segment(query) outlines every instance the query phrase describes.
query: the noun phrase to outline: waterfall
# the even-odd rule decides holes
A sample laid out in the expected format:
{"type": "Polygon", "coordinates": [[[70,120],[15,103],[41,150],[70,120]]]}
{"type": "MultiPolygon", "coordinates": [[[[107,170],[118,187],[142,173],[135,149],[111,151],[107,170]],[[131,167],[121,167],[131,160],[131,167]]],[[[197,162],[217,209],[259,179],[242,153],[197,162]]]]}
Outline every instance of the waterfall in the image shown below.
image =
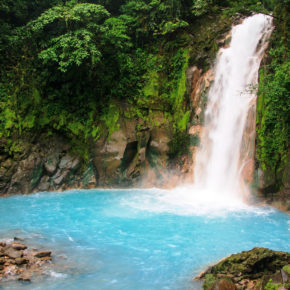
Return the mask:
{"type": "Polygon", "coordinates": [[[255,92],[258,81],[258,72],[261,60],[267,46],[267,41],[273,29],[271,17],[262,14],[259,14],[246,18],[240,25],[234,26],[231,33],[232,37],[229,47],[220,49],[217,58],[215,69],[215,76],[214,81],[209,90],[208,95],[207,107],[205,111],[204,124],[201,135],[201,145],[196,157],[194,171],[194,184],[195,192],[209,199],[214,196],[225,200],[234,198],[241,199],[245,193],[245,185],[241,173],[242,161],[241,148],[244,131],[247,124],[247,117],[250,105],[255,101],[256,96],[255,92]]]}

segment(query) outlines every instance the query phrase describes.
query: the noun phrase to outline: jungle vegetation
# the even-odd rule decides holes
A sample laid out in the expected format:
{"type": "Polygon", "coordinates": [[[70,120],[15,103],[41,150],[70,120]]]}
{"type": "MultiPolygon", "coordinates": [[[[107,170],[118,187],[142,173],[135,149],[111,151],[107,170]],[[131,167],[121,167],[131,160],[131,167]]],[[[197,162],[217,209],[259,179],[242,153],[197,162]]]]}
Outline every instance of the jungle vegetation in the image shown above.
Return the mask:
{"type": "MultiPolygon", "coordinates": [[[[131,106],[131,117],[136,116],[146,119],[151,108],[162,110],[174,124],[177,137],[186,130],[189,118],[189,107],[184,97],[186,93],[185,72],[189,64],[195,64],[204,69],[210,64],[204,59],[195,60],[194,47],[202,33],[196,33],[196,27],[204,29],[207,21],[218,15],[226,20],[237,13],[248,14],[255,12],[273,13],[277,29],[272,39],[269,62],[263,68],[263,84],[260,88],[260,93],[263,97],[263,106],[261,110],[259,130],[259,158],[264,167],[277,167],[287,156],[289,133],[289,69],[287,36],[289,0],[107,0],[1,0],[0,8],[0,139],[5,140],[6,148],[12,155],[19,150],[23,138],[44,132],[48,135],[61,134],[74,142],[85,143],[90,139],[97,139],[103,135],[109,135],[116,129],[120,112],[118,104],[127,104],[131,106]]],[[[208,54],[214,54],[217,48],[214,42],[209,42],[208,54]]]]}

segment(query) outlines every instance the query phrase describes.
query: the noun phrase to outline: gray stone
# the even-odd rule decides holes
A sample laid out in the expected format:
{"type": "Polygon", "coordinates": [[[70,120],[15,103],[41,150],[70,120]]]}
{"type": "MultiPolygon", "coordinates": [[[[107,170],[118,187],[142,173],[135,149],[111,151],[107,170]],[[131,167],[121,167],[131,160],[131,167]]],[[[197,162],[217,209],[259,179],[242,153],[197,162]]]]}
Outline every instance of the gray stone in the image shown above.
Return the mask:
{"type": "Polygon", "coordinates": [[[47,191],[49,189],[50,185],[49,179],[50,180],[49,176],[43,176],[40,181],[39,185],[38,186],[38,190],[41,191],[47,191]]]}
{"type": "Polygon", "coordinates": [[[68,176],[69,174],[69,170],[65,170],[64,172],[60,172],[60,174],[57,178],[53,179],[54,184],[57,185],[57,186],[62,184],[68,176]]]}
{"type": "Polygon", "coordinates": [[[16,250],[9,246],[9,248],[8,246],[5,250],[5,255],[13,259],[14,259],[22,257],[23,254],[22,251],[16,250]]]}
{"type": "Polygon", "coordinates": [[[75,158],[72,163],[70,169],[74,171],[75,171],[79,168],[81,163],[79,158],[75,158]]]}
{"type": "Polygon", "coordinates": [[[70,168],[73,162],[73,158],[72,156],[67,154],[67,155],[64,156],[61,160],[59,166],[59,168],[63,169],[66,168],[70,168]]]}
{"type": "Polygon", "coordinates": [[[281,272],[282,279],[282,283],[286,283],[290,282],[290,278],[288,274],[282,269],[281,272]]]}
{"type": "Polygon", "coordinates": [[[57,166],[59,162],[59,158],[58,154],[53,154],[48,157],[46,163],[45,161],[44,167],[48,175],[51,176],[56,172],[57,166]]]}

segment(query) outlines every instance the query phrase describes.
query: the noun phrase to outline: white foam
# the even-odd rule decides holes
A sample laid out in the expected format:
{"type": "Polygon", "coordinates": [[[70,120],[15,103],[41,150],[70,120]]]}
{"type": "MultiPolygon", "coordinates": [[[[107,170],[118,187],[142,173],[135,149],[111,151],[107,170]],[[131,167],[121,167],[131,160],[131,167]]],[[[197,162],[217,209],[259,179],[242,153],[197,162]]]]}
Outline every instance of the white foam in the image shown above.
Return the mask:
{"type": "Polygon", "coordinates": [[[135,209],[156,213],[170,213],[178,215],[195,215],[220,216],[224,216],[229,213],[234,212],[251,212],[257,214],[268,214],[273,211],[268,208],[255,207],[248,205],[234,195],[233,196],[217,195],[214,192],[210,193],[195,192],[194,186],[190,186],[186,187],[182,187],[171,190],[146,190],[142,191],[137,195],[133,195],[127,196],[121,200],[122,206],[128,206],[135,209]]]}
{"type": "Polygon", "coordinates": [[[50,270],[47,274],[52,277],[58,279],[62,279],[67,278],[67,274],[55,272],[55,271],[50,270]]]}
{"type": "MultiPolygon", "coordinates": [[[[201,142],[201,147],[197,154],[194,164],[195,186],[193,194],[200,194],[199,200],[213,204],[225,203],[225,205],[236,205],[243,196],[248,194],[248,190],[241,174],[241,151],[242,139],[246,124],[249,109],[256,96],[255,92],[249,88],[257,87],[258,79],[258,72],[263,53],[267,46],[267,39],[269,38],[273,28],[271,17],[261,14],[257,14],[247,18],[242,23],[232,28],[232,39],[228,48],[222,48],[219,52],[215,69],[215,78],[208,94],[208,102],[205,114],[205,126],[202,131],[201,142]]],[[[254,150],[254,148],[247,148],[246,150],[254,150]]]]}

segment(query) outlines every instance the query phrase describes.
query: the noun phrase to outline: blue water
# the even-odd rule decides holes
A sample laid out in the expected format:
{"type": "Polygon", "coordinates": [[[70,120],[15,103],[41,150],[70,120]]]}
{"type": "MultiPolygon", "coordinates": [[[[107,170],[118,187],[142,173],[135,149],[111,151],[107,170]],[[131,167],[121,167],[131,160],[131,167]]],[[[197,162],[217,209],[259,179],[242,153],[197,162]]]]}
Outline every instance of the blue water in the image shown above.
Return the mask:
{"type": "Polygon", "coordinates": [[[201,283],[193,282],[192,278],[209,265],[230,254],[244,250],[248,250],[256,246],[266,247],[276,250],[289,251],[289,215],[269,208],[242,207],[228,211],[225,207],[219,210],[200,211],[196,209],[192,212],[176,199],[176,204],[165,202],[167,193],[156,190],[80,190],[61,193],[43,193],[25,196],[19,195],[0,199],[0,239],[12,238],[16,236],[24,238],[28,244],[52,250],[54,255],[55,269],[43,279],[32,284],[21,285],[17,283],[4,284],[4,289],[124,289],[128,290],[179,289],[201,289],[201,283]]]}

